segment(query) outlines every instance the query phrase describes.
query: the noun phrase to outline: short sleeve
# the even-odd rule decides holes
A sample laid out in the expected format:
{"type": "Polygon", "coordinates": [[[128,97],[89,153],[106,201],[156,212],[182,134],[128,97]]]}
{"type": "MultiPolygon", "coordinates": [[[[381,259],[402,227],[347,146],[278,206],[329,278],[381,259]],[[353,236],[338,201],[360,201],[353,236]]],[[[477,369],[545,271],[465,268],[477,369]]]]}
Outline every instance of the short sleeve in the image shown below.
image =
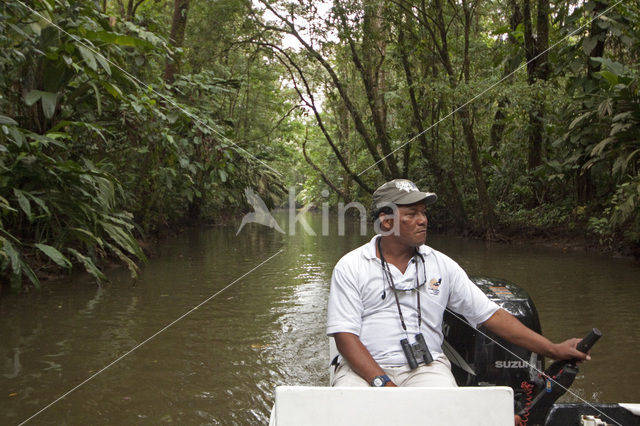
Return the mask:
{"type": "Polygon", "coordinates": [[[452,286],[447,307],[456,313],[462,315],[475,327],[490,318],[499,308],[497,304],[489,299],[468,277],[464,270],[456,263],[451,261],[450,269],[452,286]]]}
{"type": "Polygon", "coordinates": [[[327,334],[330,335],[340,332],[348,332],[359,336],[361,330],[363,306],[357,277],[352,268],[342,258],[335,267],[332,275],[327,317],[327,334]]]}

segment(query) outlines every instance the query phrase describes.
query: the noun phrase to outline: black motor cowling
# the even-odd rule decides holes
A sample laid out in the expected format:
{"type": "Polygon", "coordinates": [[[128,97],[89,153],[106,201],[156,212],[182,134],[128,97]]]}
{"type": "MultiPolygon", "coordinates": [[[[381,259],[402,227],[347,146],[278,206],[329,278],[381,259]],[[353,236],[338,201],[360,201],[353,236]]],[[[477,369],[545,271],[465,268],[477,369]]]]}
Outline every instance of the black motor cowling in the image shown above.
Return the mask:
{"type": "MultiPolygon", "coordinates": [[[[443,330],[446,340],[451,346],[468,364],[472,368],[462,369],[453,362],[452,370],[459,386],[511,386],[514,391],[516,413],[525,405],[527,397],[526,387],[522,387],[522,382],[533,383],[539,376],[539,372],[544,370],[544,357],[512,344],[499,337],[480,325],[477,330],[470,326],[466,321],[447,311],[444,318],[443,330]],[[471,369],[475,374],[471,374],[471,369]]],[[[500,279],[472,278],[473,282],[492,300],[515,317],[532,330],[541,333],[539,317],[532,300],[522,288],[510,282],[500,279]]]]}

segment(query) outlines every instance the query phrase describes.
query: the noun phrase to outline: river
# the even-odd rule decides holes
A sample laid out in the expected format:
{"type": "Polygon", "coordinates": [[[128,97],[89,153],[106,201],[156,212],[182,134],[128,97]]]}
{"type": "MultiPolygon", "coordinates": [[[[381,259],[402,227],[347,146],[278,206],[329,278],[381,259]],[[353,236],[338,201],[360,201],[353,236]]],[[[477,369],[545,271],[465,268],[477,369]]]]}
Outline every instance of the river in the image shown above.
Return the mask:
{"type": "MultiPolygon", "coordinates": [[[[295,235],[282,234],[257,224],[248,225],[236,236],[237,226],[222,226],[187,231],[162,242],[156,255],[144,266],[140,278],[134,283],[123,269],[110,271],[111,282],[99,287],[83,274],[45,284],[41,290],[19,295],[6,295],[0,298],[0,424],[13,425],[30,419],[29,424],[241,424],[266,424],[277,385],[327,385],[328,345],[324,330],[329,281],[333,265],[345,253],[370,239],[372,230],[362,236],[356,223],[347,223],[346,236],[340,236],[333,220],[328,235],[311,236],[298,227],[295,235]]],[[[603,336],[571,389],[577,396],[565,396],[564,401],[640,402],[640,360],[637,349],[640,339],[640,263],[596,254],[526,245],[509,245],[430,235],[427,243],[457,260],[470,275],[496,276],[520,284],[532,297],[538,310],[544,335],[555,341],[584,335],[592,327],[601,328],[603,336]]],[[[309,222],[319,235],[322,227],[320,215],[310,215],[309,222]]]]}

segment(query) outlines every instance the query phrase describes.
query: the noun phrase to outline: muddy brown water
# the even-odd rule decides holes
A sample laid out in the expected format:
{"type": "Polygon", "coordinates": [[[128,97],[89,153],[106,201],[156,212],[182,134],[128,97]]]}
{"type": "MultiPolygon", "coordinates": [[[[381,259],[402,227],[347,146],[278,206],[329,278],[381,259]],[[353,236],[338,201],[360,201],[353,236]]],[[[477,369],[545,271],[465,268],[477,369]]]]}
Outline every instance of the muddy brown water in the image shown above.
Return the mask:
{"type": "MultiPolygon", "coordinates": [[[[124,271],[111,271],[111,283],[98,287],[84,275],[46,284],[41,291],[16,296],[6,295],[0,299],[0,424],[58,424],[266,424],[277,385],[326,385],[328,376],[328,345],[324,330],[329,281],[333,265],[344,253],[369,240],[370,234],[360,236],[357,224],[347,224],[346,236],[337,236],[337,226],[331,222],[328,236],[309,236],[299,227],[295,235],[284,235],[260,225],[248,225],[236,236],[236,226],[195,229],[162,242],[157,255],[146,264],[135,286],[124,271]],[[237,279],[282,249],[275,257],[243,278],[237,279]]],[[[578,396],[565,396],[564,401],[640,402],[640,357],[637,349],[640,342],[640,263],[582,252],[523,245],[507,245],[430,235],[427,243],[458,261],[469,274],[503,278],[519,284],[532,296],[540,315],[544,335],[553,340],[582,336],[594,325],[605,334],[593,351],[593,360],[585,364],[571,390],[578,396]]],[[[318,215],[310,217],[311,225],[320,235],[323,223],[318,215]]]]}

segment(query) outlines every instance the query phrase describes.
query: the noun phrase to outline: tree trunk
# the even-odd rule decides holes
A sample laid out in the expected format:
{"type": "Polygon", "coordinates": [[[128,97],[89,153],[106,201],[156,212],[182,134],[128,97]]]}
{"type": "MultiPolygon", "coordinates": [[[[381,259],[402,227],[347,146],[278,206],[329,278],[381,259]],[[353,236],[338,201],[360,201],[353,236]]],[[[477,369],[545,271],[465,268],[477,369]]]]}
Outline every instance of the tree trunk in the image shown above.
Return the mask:
{"type": "MultiPolygon", "coordinates": [[[[594,19],[591,23],[589,33],[590,39],[597,39],[596,43],[592,50],[587,55],[587,69],[588,77],[592,79],[594,78],[594,73],[600,71],[601,66],[601,62],[595,62],[590,60],[591,57],[602,57],[604,53],[607,30],[602,28],[598,24],[599,19],[594,19]]],[[[595,5],[592,14],[594,18],[604,11],[608,5],[602,1],[595,1],[595,5]]]]}
{"type": "MultiPolygon", "coordinates": [[[[589,33],[589,38],[598,40],[591,51],[587,53],[587,77],[592,80],[595,80],[594,74],[600,70],[601,66],[600,62],[591,61],[590,57],[603,57],[604,53],[607,30],[599,27],[597,18],[591,22],[589,33]]],[[[576,184],[577,198],[579,203],[584,204],[592,200],[595,192],[595,186],[594,186],[590,168],[583,169],[584,164],[588,161],[589,157],[588,153],[584,153],[579,160],[580,167],[576,173],[576,184]]],[[[593,18],[606,10],[607,4],[601,1],[596,1],[595,6],[592,12],[593,18]]],[[[595,81],[592,87],[597,88],[599,84],[595,81]]]]}
{"type": "Polygon", "coordinates": [[[491,232],[496,222],[496,218],[492,202],[489,196],[484,178],[478,147],[469,113],[466,107],[458,110],[458,116],[460,117],[466,143],[469,150],[470,158],[478,195],[479,206],[482,212],[483,226],[485,231],[491,232]]]}
{"type": "Polygon", "coordinates": [[[122,20],[126,20],[126,11],[122,2],[122,0],[117,0],[118,8],[120,12],[120,17],[122,20]]]}
{"type": "MultiPolygon", "coordinates": [[[[391,148],[386,126],[386,104],[384,98],[384,90],[385,84],[384,73],[382,69],[386,50],[385,33],[380,15],[382,11],[383,2],[376,0],[364,4],[363,32],[361,49],[362,57],[352,36],[350,25],[347,21],[347,13],[339,2],[336,2],[336,12],[342,24],[342,31],[348,39],[353,63],[360,74],[371,115],[371,119],[376,133],[375,144],[372,149],[377,153],[379,149],[383,156],[377,160],[383,176],[387,179],[400,177],[400,172],[391,148]]],[[[356,129],[358,124],[356,120],[356,129]]]]}
{"type": "MultiPolygon", "coordinates": [[[[189,0],[174,0],[174,10],[169,42],[174,47],[182,47],[184,40],[189,4],[189,0]]],[[[164,78],[167,83],[171,84],[175,78],[175,74],[179,73],[180,67],[179,59],[177,53],[174,52],[174,56],[172,58],[168,59],[165,67],[164,78]]]]}
{"type": "MultiPolygon", "coordinates": [[[[497,151],[501,143],[505,127],[504,120],[506,117],[504,111],[509,105],[509,100],[507,97],[503,97],[498,100],[498,105],[493,120],[492,126],[490,132],[490,144],[497,151]]],[[[517,0],[510,0],[509,4],[512,10],[510,21],[510,28],[513,33],[517,29],[518,25],[522,23],[522,17],[517,0]]],[[[513,79],[509,77],[517,68],[518,64],[513,61],[507,61],[504,66],[503,77],[508,79],[505,81],[510,81],[513,79]]],[[[508,43],[512,45],[516,45],[516,40],[511,33],[508,37],[508,43]]]]}
{"type": "MultiPolygon", "coordinates": [[[[469,151],[470,159],[480,206],[482,213],[482,224],[484,231],[490,233],[496,222],[496,218],[492,202],[488,194],[479,154],[479,150],[473,127],[472,116],[467,106],[461,108],[457,106],[455,110],[461,122],[465,142],[469,151]]],[[[455,88],[458,84],[457,76],[450,58],[447,39],[448,26],[445,21],[441,0],[435,0],[432,7],[435,11],[435,31],[427,26],[428,19],[423,19],[423,24],[431,36],[439,56],[448,75],[451,87],[455,88]]],[[[464,20],[464,51],[462,75],[468,83],[470,60],[468,55],[473,12],[475,5],[472,1],[471,5],[467,0],[463,0],[462,5],[464,20]]],[[[426,17],[425,3],[421,12],[426,17]]]]}
{"type": "MultiPolygon", "coordinates": [[[[538,0],[537,7],[536,37],[533,36],[533,26],[531,18],[531,9],[530,0],[524,0],[523,14],[525,51],[527,60],[527,73],[529,85],[533,85],[538,81],[546,81],[549,76],[550,69],[546,52],[549,45],[549,0],[538,0]]],[[[541,165],[544,139],[544,126],[545,104],[543,95],[534,95],[533,104],[529,113],[529,136],[528,169],[532,170],[541,165]]]]}
{"type": "MultiPolygon", "coordinates": [[[[489,196],[480,159],[478,143],[476,139],[469,105],[459,109],[457,114],[461,119],[461,123],[465,137],[465,141],[468,148],[473,172],[477,190],[479,204],[482,212],[483,224],[485,232],[491,232],[496,223],[496,218],[492,202],[489,196]]],[[[465,79],[465,83],[469,84],[470,74],[470,67],[469,48],[471,27],[473,20],[473,7],[466,0],[462,0],[464,16],[464,44],[463,75],[465,79]]]]}
{"type": "Polygon", "coordinates": [[[460,193],[453,173],[446,171],[440,164],[433,149],[429,145],[426,136],[422,120],[422,116],[415,91],[412,71],[410,66],[404,38],[404,31],[400,27],[398,45],[402,63],[405,74],[413,116],[413,123],[415,128],[418,133],[418,139],[420,151],[423,158],[427,164],[429,169],[434,174],[437,187],[436,191],[441,194],[444,202],[451,213],[456,227],[462,229],[466,221],[466,214],[460,193]]]}
{"type": "Polygon", "coordinates": [[[392,152],[387,130],[387,107],[384,97],[386,89],[386,83],[383,65],[386,54],[386,40],[388,33],[383,24],[383,10],[384,2],[380,0],[373,0],[364,3],[363,33],[362,48],[363,53],[362,70],[362,75],[372,119],[376,133],[376,141],[384,156],[387,166],[391,173],[391,178],[397,178],[401,176],[397,163],[392,152]]]}

